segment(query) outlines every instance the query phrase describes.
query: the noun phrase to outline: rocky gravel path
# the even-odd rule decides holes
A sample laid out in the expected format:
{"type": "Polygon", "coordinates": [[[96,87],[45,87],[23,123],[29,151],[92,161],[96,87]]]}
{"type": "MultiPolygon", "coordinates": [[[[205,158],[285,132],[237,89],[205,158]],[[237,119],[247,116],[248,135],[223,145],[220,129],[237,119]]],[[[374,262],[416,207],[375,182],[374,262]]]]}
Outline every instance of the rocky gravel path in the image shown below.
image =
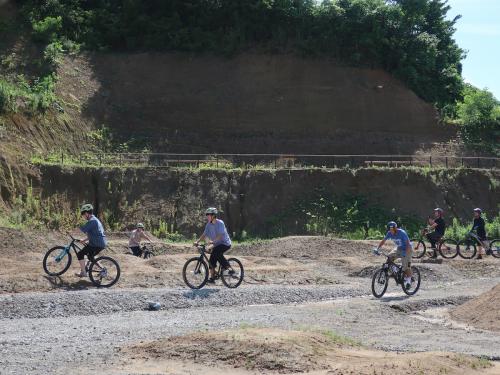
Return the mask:
{"type": "Polygon", "coordinates": [[[194,291],[171,288],[152,290],[97,290],[51,293],[29,293],[0,296],[0,374],[31,374],[84,373],[91,370],[116,369],[125,364],[125,360],[120,354],[120,348],[138,342],[207,329],[212,330],[241,327],[247,325],[292,328],[328,329],[353,338],[367,345],[388,350],[405,351],[427,351],[442,350],[494,357],[499,355],[500,337],[497,333],[466,328],[443,323],[443,319],[432,320],[433,308],[457,304],[490,288],[500,279],[477,279],[437,284],[424,285],[416,296],[408,298],[393,283],[384,299],[377,300],[369,295],[369,279],[353,278],[351,285],[299,287],[273,286],[245,286],[234,290],[218,287],[194,291]],[[156,300],[162,303],[162,311],[145,311],[148,300],[156,300]]]}

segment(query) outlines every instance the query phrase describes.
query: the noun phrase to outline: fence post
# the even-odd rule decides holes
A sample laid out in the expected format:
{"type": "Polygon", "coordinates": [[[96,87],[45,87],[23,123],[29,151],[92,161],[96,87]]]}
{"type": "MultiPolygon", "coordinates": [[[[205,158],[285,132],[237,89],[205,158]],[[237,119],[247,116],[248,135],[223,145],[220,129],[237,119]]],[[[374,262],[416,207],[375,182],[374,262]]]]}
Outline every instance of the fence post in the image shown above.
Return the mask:
{"type": "Polygon", "coordinates": [[[64,153],[65,152],[61,151],[61,163],[63,166],[64,162],[64,153]]]}
{"type": "Polygon", "coordinates": [[[431,168],[432,166],[432,156],[429,156],[429,164],[431,168]]]}
{"type": "Polygon", "coordinates": [[[446,155],[445,160],[445,165],[447,169],[448,167],[448,158],[446,155]]]}
{"type": "Polygon", "coordinates": [[[274,168],[276,171],[277,167],[277,158],[275,158],[274,161],[274,168]]]}
{"type": "Polygon", "coordinates": [[[480,159],[478,156],[477,161],[477,168],[480,168],[480,159]]]}
{"type": "Polygon", "coordinates": [[[216,167],[217,169],[219,165],[218,160],[218,156],[216,153],[216,167]]]}
{"type": "Polygon", "coordinates": [[[102,154],[99,154],[99,165],[102,166],[102,154]]]}
{"type": "Polygon", "coordinates": [[[464,165],[464,160],[462,156],[461,161],[461,167],[465,166],[464,165]]]}
{"type": "Polygon", "coordinates": [[[333,168],[335,169],[336,168],[335,157],[334,155],[333,157],[333,168]]]}

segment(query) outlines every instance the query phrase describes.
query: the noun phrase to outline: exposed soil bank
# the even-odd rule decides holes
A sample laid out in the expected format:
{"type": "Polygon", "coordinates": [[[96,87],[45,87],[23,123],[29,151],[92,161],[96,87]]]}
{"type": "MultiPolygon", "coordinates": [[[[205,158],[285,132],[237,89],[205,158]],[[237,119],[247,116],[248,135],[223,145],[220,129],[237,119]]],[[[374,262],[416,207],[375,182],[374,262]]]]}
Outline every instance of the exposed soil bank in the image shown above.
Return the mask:
{"type": "MultiPolygon", "coordinates": [[[[121,220],[125,224],[148,218],[156,219],[161,218],[170,224],[170,228],[190,236],[200,229],[204,217],[200,214],[205,207],[210,205],[218,207],[223,211],[223,218],[233,233],[247,232],[256,235],[268,235],[269,220],[309,196],[314,189],[323,189],[325,193],[348,194],[367,197],[369,201],[394,211],[394,216],[410,213],[425,217],[436,205],[446,209],[448,217],[469,217],[472,208],[478,206],[496,216],[500,193],[500,188],[497,182],[500,178],[500,172],[476,170],[441,170],[427,171],[415,169],[362,169],[354,171],[345,170],[241,171],[205,170],[199,171],[178,171],[163,169],[119,169],[63,168],[56,166],[42,166],[40,184],[43,196],[64,195],[75,206],[83,202],[93,202],[100,212],[108,212],[121,220]]],[[[284,218],[284,227],[289,229],[289,233],[297,233],[297,221],[300,217],[284,218]]]]}

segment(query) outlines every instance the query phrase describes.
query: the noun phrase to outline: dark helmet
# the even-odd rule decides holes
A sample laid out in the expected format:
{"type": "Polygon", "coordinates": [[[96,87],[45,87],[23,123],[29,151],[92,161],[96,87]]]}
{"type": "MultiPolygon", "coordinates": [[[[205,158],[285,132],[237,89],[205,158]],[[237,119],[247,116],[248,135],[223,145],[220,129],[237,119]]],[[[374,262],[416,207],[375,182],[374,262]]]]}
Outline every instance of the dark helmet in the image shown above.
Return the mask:
{"type": "Polygon", "coordinates": [[[395,221],[391,221],[387,223],[387,229],[390,230],[392,228],[397,228],[397,223],[395,221]]]}

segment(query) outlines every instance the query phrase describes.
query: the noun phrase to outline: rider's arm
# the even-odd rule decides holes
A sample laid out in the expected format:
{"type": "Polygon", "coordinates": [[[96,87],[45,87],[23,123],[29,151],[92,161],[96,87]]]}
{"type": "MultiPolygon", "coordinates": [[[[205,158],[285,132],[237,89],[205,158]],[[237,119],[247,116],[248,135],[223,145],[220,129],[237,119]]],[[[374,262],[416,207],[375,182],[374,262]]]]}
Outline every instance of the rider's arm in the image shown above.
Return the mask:
{"type": "Polygon", "coordinates": [[[152,242],[152,240],[147,236],[145,232],[142,232],[142,234],[143,238],[150,242],[152,242]]]}
{"type": "Polygon", "coordinates": [[[379,245],[376,247],[379,249],[385,244],[386,240],[385,237],[384,239],[380,241],[379,245]]]}
{"type": "Polygon", "coordinates": [[[203,233],[195,243],[197,243],[197,244],[202,241],[206,238],[205,233],[203,233]]]}

